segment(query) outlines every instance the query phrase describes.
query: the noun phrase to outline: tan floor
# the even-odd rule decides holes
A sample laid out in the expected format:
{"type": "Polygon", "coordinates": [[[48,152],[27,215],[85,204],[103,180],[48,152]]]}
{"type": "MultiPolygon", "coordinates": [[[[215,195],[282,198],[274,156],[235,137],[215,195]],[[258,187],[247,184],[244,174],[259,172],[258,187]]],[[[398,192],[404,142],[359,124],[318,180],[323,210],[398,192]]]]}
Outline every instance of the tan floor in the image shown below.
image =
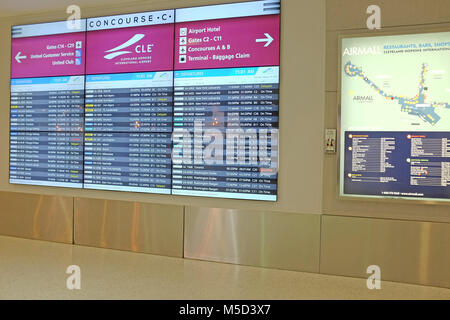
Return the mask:
{"type": "Polygon", "coordinates": [[[101,249],[75,246],[7,237],[0,237],[0,299],[375,299],[450,299],[450,290],[447,289],[383,282],[381,290],[367,290],[365,279],[359,279],[231,265],[164,257],[101,249]],[[82,290],[69,291],[66,287],[66,280],[68,276],[65,272],[69,265],[79,265],[81,269],[82,290]]]}

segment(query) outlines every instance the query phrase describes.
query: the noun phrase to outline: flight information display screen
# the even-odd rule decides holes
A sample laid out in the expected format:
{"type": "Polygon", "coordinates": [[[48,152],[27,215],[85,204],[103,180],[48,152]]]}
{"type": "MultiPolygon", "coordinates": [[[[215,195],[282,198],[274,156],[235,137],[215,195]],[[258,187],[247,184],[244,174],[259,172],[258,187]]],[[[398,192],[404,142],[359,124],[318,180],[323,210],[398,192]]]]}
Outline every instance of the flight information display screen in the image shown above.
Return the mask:
{"type": "Polygon", "coordinates": [[[189,71],[175,71],[174,122],[174,131],[179,137],[190,136],[195,139],[194,148],[184,153],[185,143],[177,143],[174,147],[173,194],[229,197],[238,198],[276,200],[277,183],[278,141],[277,129],[278,129],[279,67],[259,67],[255,68],[212,69],[189,71]],[[201,137],[198,132],[205,132],[201,137]],[[189,158],[189,151],[193,153],[189,158]],[[185,160],[180,163],[179,159],[185,160]]]}
{"type": "Polygon", "coordinates": [[[449,201],[450,197],[450,38],[450,32],[347,38],[342,39],[341,102],[341,125],[340,188],[342,196],[388,198],[421,199],[449,201]]]}
{"type": "Polygon", "coordinates": [[[171,72],[149,72],[147,73],[131,73],[96,75],[88,75],[86,81],[85,136],[85,149],[84,160],[85,176],[84,180],[85,188],[142,192],[169,193],[171,184],[172,116],[173,81],[171,72]]]}
{"type": "Polygon", "coordinates": [[[277,201],[280,46],[280,1],[264,0],[248,2],[83,19],[78,29],[64,22],[47,23],[12,27],[12,39],[10,130],[10,183],[150,193],[277,201]]]}
{"type": "Polygon", "coordinates": [[[85,23],[81,24],[81,31],[75,32],[67,28],[66,22],[53,23],[13,27],[11,81],[10,128],[10,183],[81,188],[83,184],[83,146],[85,69],[84,65],[85,57],[85,23]]]}

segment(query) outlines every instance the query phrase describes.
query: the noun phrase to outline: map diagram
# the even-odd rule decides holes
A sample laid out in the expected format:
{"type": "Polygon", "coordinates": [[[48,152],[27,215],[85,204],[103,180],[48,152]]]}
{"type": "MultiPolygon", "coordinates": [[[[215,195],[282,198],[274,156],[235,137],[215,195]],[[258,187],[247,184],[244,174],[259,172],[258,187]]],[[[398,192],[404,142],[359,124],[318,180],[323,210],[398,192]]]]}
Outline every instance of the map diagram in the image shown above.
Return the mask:
{"type": "Polygon", "coordinates": [[[396,101],[400,104],[402,112],[406,112],[411,115],[420,117],[423,121],[430,123],[433,126],[441,120],[441,117],[435,112],[436,108],[446,108],[450,109],[450,103],[436,102],[427,103],[426,100],[427,97],[425,93],[428,89],[425,85],[425,80],[428,69],[428,65],[424,62],[422,65],[421,75],[419,83],[419,90],[417,95],[412,98],[410,98],[403,96],[396,96],[387,93],[379,87],[364,74],[362,68],[356,66],[349,61],[345,66],[345,74],[351,77],[359,77],[361,78],[380,95],[391,101],[396,101]]]}

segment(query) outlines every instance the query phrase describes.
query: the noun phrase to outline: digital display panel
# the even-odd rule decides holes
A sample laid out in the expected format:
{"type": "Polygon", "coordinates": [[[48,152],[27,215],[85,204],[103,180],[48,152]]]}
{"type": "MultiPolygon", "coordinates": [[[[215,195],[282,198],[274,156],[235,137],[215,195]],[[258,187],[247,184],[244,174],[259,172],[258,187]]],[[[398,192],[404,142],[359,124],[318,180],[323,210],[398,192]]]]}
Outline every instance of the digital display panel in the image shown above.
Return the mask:
{"type": "Polygon", "coordinates": [[[341,125],[340,188],[342,196],[388,198],[419,199],[450,201],[450,32],[364,37],[342,38],[341,67],[341,125]]]}
{"type": "Polygon", "coordinates": [[[173,79],[172,72],[148,72],[146,73],[131,73],[96,75],[88,75],[86,81],[85,151],[84,158],[85,177],[84,182],[86,188],[142,192],[162,193],[169,194],[171,182],[172,118],[173,79]]]}
{"type": "Polygon", "coordinates": [[[175,72],[174,121],[174,142],[173,194],[269,200],[275,200],[277,187],[278,135],[279,67],[259,67],[253,68],[214,69],[175,72]],[[189,148],[193,141],[194,148],[189,148]]]}
{"type": "Polygon", "coordinates": [[[81,24],[81,31],[75,32],[68,29],[65,21],[55,23],[41,24],[13,27],[12,34],[11,88],[10,121],[10,183],[83,188],[83,149],[85,62],[85,24],[81,24]]]}
{"type": "Polygon", "coordinates": [[[10,183],[150,193],[277,201],[280,38],[280,1],[259,1],[82,19],[80,28],[73,30],[65,21],[12,27],[12,35],[10,150],[10,183]]]}

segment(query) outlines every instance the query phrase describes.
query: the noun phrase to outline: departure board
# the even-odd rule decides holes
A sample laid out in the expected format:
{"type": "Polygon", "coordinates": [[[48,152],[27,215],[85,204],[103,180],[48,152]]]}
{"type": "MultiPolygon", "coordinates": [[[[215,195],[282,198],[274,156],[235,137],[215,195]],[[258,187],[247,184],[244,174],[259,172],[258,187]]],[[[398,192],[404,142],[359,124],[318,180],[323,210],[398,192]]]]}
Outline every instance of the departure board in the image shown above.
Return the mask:
{"type": "Polygon", "coordinates": [[[171,185],[172,115],[173,81],[172,72],[118,74],[87,76],[86,91],[85,152],[84,156],[85,176],[85,188],[141,192],[163,193],[169,194],[171,185]]]}
{"type": "MultiPolygon", "coordinates": [[[[10,115],[10,183],[36,185],[83,188],[83,141],[85,85],[84,69],[85,51],[85,34],[68,29],[65,21],[56,23],[32,25],[13,27],[11,96],[10,115]]],[[[86,28],[82,23],[81,32],[86,28]]]]}
{"type": "Polygon", "coordinates": [[[450,53],[450,32],[347,38],[342,39],[341,102],[342,106],[341,127],[341,177],[340,188],[342,196],[404,199],[421,199],[445,201],[450,200],[450,91],[449,87],[450,53]]]}
{"type": "Polygon", "coordinates": [[[199,196],[276,201],[277,196],[278,142],[280,23],[279,2],[264,2],[191,8],[177,10],[175,33],[174,118],[174,145],[172,194],[199,196]]]}
{"type": "Polygon", "coordinates": [[[275,200],[277,187],[278,135],[279,67],[262,67],[258,68],[216,69],[175,72],[174,121],[174,133],[183,138],[186,133],[194,139],[194,148],[187,151],[183,139],[174,146],[174,154],[185,161],[178,163],[174,157],[173,182],[173,194],[208,196],[269,200],[275,200]],[[185,153],[192,151],[190,157],[185,153]],[[197,132],[204,132],[203,136],[197,132]]]}
{"type": "Polygon", "coordinates": [[[147,12],[83,19],[78,27],[62,22],[17,26],[12,27],[11,97],[10,116],[10,183],[120,191],[272,201],[277,201],[279,108],[280,100],[280,1],[264,0],[248,2],[147,12]]]}

